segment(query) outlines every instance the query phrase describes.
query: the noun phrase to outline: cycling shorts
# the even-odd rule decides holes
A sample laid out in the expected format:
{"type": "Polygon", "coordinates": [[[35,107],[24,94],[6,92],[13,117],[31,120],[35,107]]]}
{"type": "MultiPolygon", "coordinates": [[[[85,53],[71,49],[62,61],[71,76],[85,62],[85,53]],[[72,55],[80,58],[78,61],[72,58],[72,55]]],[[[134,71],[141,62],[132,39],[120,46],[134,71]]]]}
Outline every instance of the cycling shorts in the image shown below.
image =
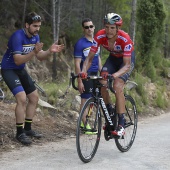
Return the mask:
{"type": "MultiPolygon", "coordinates": [[[[94,80],[82,80],[84,85],[85,91],[81,94],[81,98],[87,99],[91,97],[93,92],[94,87],[93,89],[94,84],[93,86],[93,84],[94,80]]],[[[97,75],[97,72],[88,72],[88,75],[97,75]]]]}
{"type": "MultiPolygon", "coordinates": [[[[116,72],[121,69],[124,65],[123,64],[123,58],[117,58],[113,56],[110,55],[107,59],[101,71],[101,75],[105,72],[109,73],[107,74],[112,74],[116,72]]],[[[118,78],[120,78],[125,82],[126,82],[131,74],[133,69],[134,69],[135,59],[135,55],[134,50],[131,55],[131,67],[129,71],[130,72],[128,72],[123,75],[118,78]]]]}
{"type": "Polygon", "coordinates": [[[32,79],[26,71],[25,69],[20,70],[12,69],[1,69],[1,73],[3,78],[9,89],[10,89],[14,96],[18,93],[24,91],[25,91],[26,95],[27,95],[31,93],[36,90],[36,88],[32,79]]]}

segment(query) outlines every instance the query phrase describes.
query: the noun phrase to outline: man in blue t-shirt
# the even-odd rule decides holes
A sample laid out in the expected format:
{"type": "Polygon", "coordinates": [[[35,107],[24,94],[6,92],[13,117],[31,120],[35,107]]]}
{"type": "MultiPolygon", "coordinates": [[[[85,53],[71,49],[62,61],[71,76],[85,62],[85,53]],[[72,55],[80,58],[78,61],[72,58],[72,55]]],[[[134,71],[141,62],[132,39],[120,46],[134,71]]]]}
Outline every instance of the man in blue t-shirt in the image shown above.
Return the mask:
{"type": "MultiPolygon", "coordinates": [[[[82,27],[84,35],[84,36],[79,39],[76,43],[74,47],[74,56],[75,70],[76,74],[80,73],[82,69],[84,61],[85,61],[86,57],[87,57],[93,42],[93,36],[95,27],[91,19],[87,18],[85,18],[82,22],[82,27]]],[[[78,88],[81,95],[81,102],[80,109],[81,109],[85,102],[91,95],[93,87],[93,83],[91,79],[87,81],[80,78],[78,78],[78,88]]],[[[98,50],[96,53],[94,58],[93,59],[91,66],[88,70],[88,75],[97,75],[98,71],[100,71],[102,67],[101,64],[101,60],[99,55],[100,49],[98,49],[98,50]]],[[[86,115],[83,116],[83,120],[85,123],[85,117],[86,115]]]]}
{"type": "Polygon", "coordinates": [[[23,144],[27,145],[31,144],[31,140],[29,136],[38,138],[42,138],[42,135],[32,130],[31,127],[32,120],[35,113],[36,107],[38,103],[38,94],[35,86],[33,81],[25,69],[25,63],[29,61],[35,57],[39,60],[43,60],[49,57],[55,52],[60,52],[64,47],[64,45],[57,45],[57,43],[52,44],[47,51],[42,51],[43,43],[41,43],[38,33],[40,29],[41,25],[41,17],[34,12],[28,14],[25,18],[25,28],[18,30],[11,35],[8,42],[7,49],[3,57],[1,65],[1,73],[4,80],[7,85],[15,97],[16,99],[16,106],[15,110],[16,120],[16,127],[17,131],[16,135],[16,139],[23,144]],[[25,123],[23,122],[25,118],[25,123]],[[28,99],[28,103],[27,100],[25,100],[28,99]]]}

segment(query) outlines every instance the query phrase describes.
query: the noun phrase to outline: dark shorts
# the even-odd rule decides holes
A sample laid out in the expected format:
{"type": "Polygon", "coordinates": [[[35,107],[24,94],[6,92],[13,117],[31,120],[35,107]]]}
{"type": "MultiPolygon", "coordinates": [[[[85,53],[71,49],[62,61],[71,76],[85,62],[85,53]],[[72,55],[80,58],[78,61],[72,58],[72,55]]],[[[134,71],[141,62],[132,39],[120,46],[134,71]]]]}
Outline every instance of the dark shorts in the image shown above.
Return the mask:
{"type": "MultiPolygon", "coordinates": [[[[123,58],[118,58],[111,56],[109,56],[106,61],[102,68],[101,73],[102,75],[102,72],[108,72],[108,74],[112,74],[116,72],[121,68],[123,67],[123,58]]],[[[133,69],[134,69],[135,59],[135,54],[133,50],[131,57],[131,67],[129,71],[130,72],[128,72],[121,76],[119,77],[125,82],[126,82],[131,74],[133,69]]]]}
{"type": "MultiPolygon", "coordinates": [[[[81,98],[83,98],[87,99],[91,97],[93,92],[93,80],[82,80],[84,85],[85,91],[81,94],[81,98]]],[[[88,72],[88,75],[97,75],[97,72],[88,72]]]]}
{"type": "Polygon", "coordinates": [[[4,80],[7,85],[13,94],[14,96],[18,93],[24,91],[27,95],[31,93],[36,90],[36,86],[35,88],[34,83],[32,79],[26,71],[25,69],[19,70],[5,69],[1,69],[1,73],[4,80]]]}

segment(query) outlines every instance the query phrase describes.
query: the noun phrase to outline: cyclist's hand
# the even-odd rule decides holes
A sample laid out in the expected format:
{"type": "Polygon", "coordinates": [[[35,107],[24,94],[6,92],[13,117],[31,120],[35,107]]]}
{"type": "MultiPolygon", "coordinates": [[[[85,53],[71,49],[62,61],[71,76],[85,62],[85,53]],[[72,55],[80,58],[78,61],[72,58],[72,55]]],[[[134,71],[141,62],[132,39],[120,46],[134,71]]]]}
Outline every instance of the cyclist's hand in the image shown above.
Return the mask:
{"type": "Polygon", "coordinates": [[[78,89],[81,95],[85,90],[84,87],[84,84],[81,82],[79,82],[78,85],[78,89]]]}
{"type": "Polygon", "coordinates": [[[61,52],[65,47],[65,45],[64,44],[58,45],[58,41],[54,42],[56,43],[53,43],[49,49],[50,53],[57,52],[61,52]]]}
{"type": "Polygon", "coordinates": [[[107,80],[108,76],[108,72],[102,72],[101,75],[104,80],[107,80]]]}
{"type": "Polygon", "coordinates": [[[78,74],[79,77],[83,79],[87,79],[87,73],[81,72],[78,74]]]}
{"type": "Polygon", "coordinates": [[[107,78],[110,80],[114,80],[115,79],[113,75],[114,74],[108,74],[107,78]]]}
{"type": "Polygon", "coordinates": [[[35,46],[34,50],[33,50],[36,55],[39,51],[41,51],[43,47],[43,43],[41,43],[37,42],[35,45],[35,46]]]}

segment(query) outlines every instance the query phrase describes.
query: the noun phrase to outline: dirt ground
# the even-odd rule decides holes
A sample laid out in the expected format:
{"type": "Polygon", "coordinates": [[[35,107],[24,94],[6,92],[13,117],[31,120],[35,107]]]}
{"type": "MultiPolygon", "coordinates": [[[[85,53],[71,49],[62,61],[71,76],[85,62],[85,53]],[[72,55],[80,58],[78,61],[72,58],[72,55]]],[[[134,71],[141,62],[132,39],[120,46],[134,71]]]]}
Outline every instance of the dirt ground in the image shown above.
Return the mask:
{"type": "MultiPolygon", "coordinates": [[[[76,131],[76,120],[75,118],[70,116],[68,113],[51,110],[48,110],[48,114],[46,111],[38,111],[37,109],[36,115],[35,115],[33,120],[32,129],[43,134],[43,138],[39,139],[36,139],[32,138],[32,145],[41,145],[48,142],[52,142],[59,141],[62,139],[66,139],[71,137],[75,137],[76,131]]],[[[15,122],[15,112],[14,114],[15,106],[15,102],[11,103],[12,102],[2,102],[1,100],[0,105],[0,154],[4,152],[10,151],[24,146],[18,142],[15,138],[16,133],[15,122]]],[[[170,108],[166,111],[161,110],[157,108],[157,109],[150,108],[148,113],[142,116],[137,117],[140,120],[147,117],[145,116],[151,117],[160,115],[170,111],[170,108]]]]}
{"type": "MultiPolygon", "coordinates": [[[[32,126],[32,130],[33,129],[43,134],[43,138],[39,139],[40,140],[32,138],[32,145],[40,145],[46,142],[55,141],[59,141],[60,139],[64,139],[69,138],[75,136],[76,123],[74,119],[65,118],[64,114],[55,112],[56,113],[51,115],[49,114],[45,115],[40,112],[36,112],[32,126]]],[[[24,146],[18,142],[15,138],[16,133],[15,122],[15,112],[14,114],[15,107],[15,103],[12,103],[0,102],[0,153],[3,152],[9,151],[13,149],[16,149],[24,146]]]]}

